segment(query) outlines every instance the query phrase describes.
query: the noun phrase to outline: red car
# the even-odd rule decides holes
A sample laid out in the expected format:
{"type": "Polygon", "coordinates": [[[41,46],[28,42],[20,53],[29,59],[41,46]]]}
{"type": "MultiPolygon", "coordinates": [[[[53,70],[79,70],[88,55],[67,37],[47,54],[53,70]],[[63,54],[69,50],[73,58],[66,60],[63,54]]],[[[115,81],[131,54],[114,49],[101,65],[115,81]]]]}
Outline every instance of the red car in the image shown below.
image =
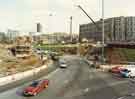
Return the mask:
{"type": "Polygon", "coordinates": [[[120,73],[120,71],[124,69],[122,66],[118,66],[111,68],[109,71],[113,73],[120,73]]]}
{"type": "Polygon", "coordinates": [[[29,95],[34,96],[38,94],[38,93],[42,91],[46,88],[47,88],[49,84],[49,80],[41,80],[39,81],[33,81],[32,84],[25,88],[23,92],[24,95],[29,95]]]}

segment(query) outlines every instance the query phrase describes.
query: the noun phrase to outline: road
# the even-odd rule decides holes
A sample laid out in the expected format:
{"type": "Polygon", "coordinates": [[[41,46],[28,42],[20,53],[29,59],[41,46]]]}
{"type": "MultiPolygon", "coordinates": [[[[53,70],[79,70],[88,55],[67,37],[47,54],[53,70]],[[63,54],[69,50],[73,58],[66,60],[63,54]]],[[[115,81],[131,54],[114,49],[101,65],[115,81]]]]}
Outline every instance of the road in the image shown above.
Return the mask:
{"type": "Polygon", "coordinates": [[[53,62],[53,64],[51,63],[50,62],[45,70],[41,70],[40,73],[37,74],[33,76],[29,76],[24,79],[22,79],[18,81],[14,82],[16,83],[11,83],[7,85],[1,86],[0,87],[0,93],[7,90],[7,89],[11,89],[17,86],[19,86],[27,82],[29,82],[37,79],[38,78],[48,74],[53,71],[57,69],[58,66],[56,62],[53,62]]]}
{"type": "Polygon", "coordinates": [[[76,56],[65,56],[62,58],[66,59],[68,65],[67,69],[61,69],[59,68],[47,75],[47,76],[39,78],[40,79],[49,79],[50,81],[49,87],[42,92],[37,95],[38,96],[30,97],[25,97],[21,95],[21,91],[28,85],[31,83],[29,82],[24,84],[20,86],[13,89],[10,89],[4,92],[0,93],[0,99],[64,99],[62,98],[67,99],[117,99],[118,97],[122,97],[128,94],[134,93],[135,91],[135,83],[132,82],[128,79],[124,79],[119,77],[115,75],[113,75],[103,71],[90,68],[88,64],[82,59],[76,56]]]}
{"type": "Polygon", "coordinates": [[[63,69],[59,68],[52,72],[47,76],[40,78],[41,79],[49,79],[50,81],[49,87],[41,93],[34,97],[25,97],[20,94],[23,89],[24,88],[30,84],[32,82],[25,83],[25,84],[10,90],[8,90],[4,92],[0,93],[0,99],[45,99],[43,98],[50,99],[50,98],[53,99],[55,96],[56,98],[59,94],[59,90],[63,90],[61,89],[65,87],[65,85],[66,85],[72,81],[76,75],[79,70],[77,69],[80,69],[78,65],[79,63],[79,61],[76,62],[77,59],[78,61],[78,59],[70,57],[70,59],[67,55],[67,57],[63,57],[66,58],[68,57],[68,59],[66,60],[68,64],[68,68],[67,69],[63,69]]]}
{"type": "MultiPolygon", "coordinates": [[[[135,93],[135,83],[130,80],[132,79],[123,78],[117,75],[112,74],[107,72],[102,72],[104,71],[94,69],[89,67],[86,63],[82,61],[82,65],[81,70],[79,74],[77,79],[73,82],[71,86],[67,87],[66,89],[61,96],[62,97],[73,99],[116,99],[120,97],[124,97],[135,93]]],[[[126,98],[121,98],[124,99],[128,99],[126,98]]],[[[135,97],[133,98],[135,99],[135,97]]]]}

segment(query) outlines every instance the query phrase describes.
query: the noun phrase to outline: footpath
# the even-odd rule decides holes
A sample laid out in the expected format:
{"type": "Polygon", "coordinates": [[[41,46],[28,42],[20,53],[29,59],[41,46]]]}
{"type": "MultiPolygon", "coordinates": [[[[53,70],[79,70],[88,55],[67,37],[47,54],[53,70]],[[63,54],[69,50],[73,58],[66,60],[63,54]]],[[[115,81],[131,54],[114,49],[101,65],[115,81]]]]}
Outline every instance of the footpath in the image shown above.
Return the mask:
{"type": "MultiPolygon", "coordinates": [[[[100,64],[99,67],[99,69],[103,71],[107,71],[112,68],[117,66],[124,67],[134,67],[134,65],[121,64],[103,64],[105,65],[100,64]]],[[[84,58],[87,63],[91,66],[94,62],[92,61],[90,61],[85,58],[84,58]]]]}

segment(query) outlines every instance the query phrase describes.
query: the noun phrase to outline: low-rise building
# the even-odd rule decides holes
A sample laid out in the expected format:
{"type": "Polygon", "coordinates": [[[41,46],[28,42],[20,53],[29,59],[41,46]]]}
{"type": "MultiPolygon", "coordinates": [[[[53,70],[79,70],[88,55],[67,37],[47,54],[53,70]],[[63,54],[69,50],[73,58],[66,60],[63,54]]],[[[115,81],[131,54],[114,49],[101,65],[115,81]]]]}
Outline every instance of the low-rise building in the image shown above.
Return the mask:
{"type": "Polygon", "coordinates": [[[20,36],[20,32],[18,30],[14,30],[8,29],[7,32],[7,36],[6,34],[8,41],[9,42],[13,42],[14,41],[16,37],[20,36]]]}
{"type": "Polygon", "coordinates": [[[4,41],[5,43],[7,39],[5,33],[4,32],[0,32],[0,42],[4,43],[4,41]]]}

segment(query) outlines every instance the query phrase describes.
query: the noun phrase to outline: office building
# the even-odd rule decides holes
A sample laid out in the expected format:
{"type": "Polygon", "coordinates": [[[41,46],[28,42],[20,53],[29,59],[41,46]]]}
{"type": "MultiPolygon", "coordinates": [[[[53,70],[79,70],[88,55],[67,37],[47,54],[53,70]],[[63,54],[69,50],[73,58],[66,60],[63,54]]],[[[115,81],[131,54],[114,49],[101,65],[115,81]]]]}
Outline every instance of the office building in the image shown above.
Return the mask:
{"type": "MultiPolygon", "coordinates": [[[[120,16],[122,17],[117,17],[109,18],[104,20],[105,24],[104,22],[105,34],[105,41],[128,41],[135,40],[135,17],[126,17],[120,16]]],[[[79,36],[80,41],[84,38],[88,39],[89,41],[93,40],[91,41],[101,41],[102,39],[102,20],[98,20],[100,21],[96,21],[96,26],[97,24],[98,28],[92,23],[84,24],[80,25],[80,29],[79,36]]]]}
{"type": "Polygon", "coordinates": [[[41,33],[42,31],[42,25],[39,23],[37,23],[37,31],[35,31],[41,33]]]}
{"type": "Polygon", "coordinates": [[[135,41],[135,17],[129,17],[125,18],[125,25],[126,23],[125,27],[126,35],[126,40],[129,41],[135,41]]]}

